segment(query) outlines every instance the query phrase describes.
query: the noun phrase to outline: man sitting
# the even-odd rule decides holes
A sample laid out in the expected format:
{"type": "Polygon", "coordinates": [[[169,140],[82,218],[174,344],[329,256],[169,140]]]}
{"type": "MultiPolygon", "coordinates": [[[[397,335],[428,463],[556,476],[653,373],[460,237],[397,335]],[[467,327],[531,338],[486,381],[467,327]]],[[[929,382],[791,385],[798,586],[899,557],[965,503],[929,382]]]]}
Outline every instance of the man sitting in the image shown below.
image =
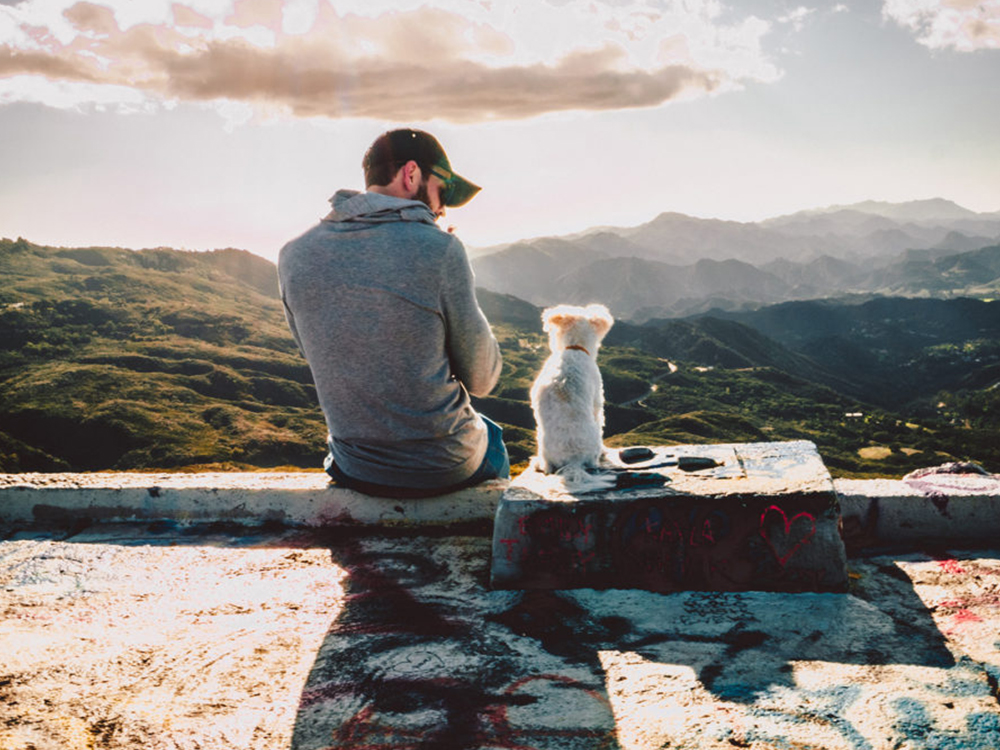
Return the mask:
{"type": "Polygon", "coordinates": [[[448,207],[464,206],[481,188],[454,173],[439,141],[426,132],[406,129],[383,133],[362,158],[367,192],[339,190],[331,200],[333,211],[317,225],[282,248],[277,268],[286,320],[310,367],[329,432],[326,471],[341,485],[378,496],[423,497],[454,491],[489,479],[509,477],[509,461],[499,426],[473,410],[469,395],[486,396],[497,383],[502,363],[498,344],[476,298],[472,271],[462,242],[435,224],[448,207]]]}

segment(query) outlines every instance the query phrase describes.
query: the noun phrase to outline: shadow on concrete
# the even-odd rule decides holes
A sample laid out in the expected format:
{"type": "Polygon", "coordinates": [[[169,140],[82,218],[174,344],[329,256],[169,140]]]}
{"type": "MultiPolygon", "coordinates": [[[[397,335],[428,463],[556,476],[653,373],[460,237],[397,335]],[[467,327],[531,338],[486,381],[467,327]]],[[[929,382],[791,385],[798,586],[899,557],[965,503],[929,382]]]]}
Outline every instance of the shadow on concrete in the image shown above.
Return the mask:
{"type": "Polygon", "coordinates": [[[619,747],[615,679],[622,674],[609,668],[616,655],[655,665],[679,665],[716,700],[749,706],[777,688],[795,688],[795,664],[807,661],[863,665],[897,664],[948,668],[956,662],[908,575],[888,557],[852,561],[859,574],[850,594],[804,594],[688,592],[660,594],[634,590],[494,591],[488,588],[491,537],[487,525],[438,532],[405,530],[380,534],[345,530],[297,535],[286,529],[213,526],[180,528],[172,524],[142,525],[131,538],[108,528],[82,526],[57,537],[64,541],[123,545],[304,546],[328,549],[333,563],[345,571],[343,607],[320,645],[299,701],[291,746],[295,750],[330,748],[525,748],[614,749],[619,747]]]}
{"type": "Polygon", "coordinates": [[[616,749],[615,722],[605,688],[604,674],[590,635],[573,631],[578,624],[574,606],[551,594],[524,597],[514,592],[494,592],[487,589],[490,541],[487,535],[439,538],[405,536],[341,537],[328,540],[334,563],[346,571],[344,610],[328,633],[305,686],[291,746],[296,750],[327,748],[543,748],[616,749]],[[565,648],[561,650],[543,631],[550,629],[565,648]]]}
{"type": "Polygon", "coordinates": [[[865,665],[896,664],[950,668],[956,661],[904,571],[887,563],[869,572],[851,594],[803,594],[686,592],[664,595],[635,590],[491,591],[488,587],[490,537],[484,534],[442,538],[406,535],[352,537],[340,534],[326,539],[335,563],[348,572],[344,610],[329,631],[305,686],[293,738],[293,750],[329,748],[619,748],[606,667],[607,654],[627,654],[648,662],[687,667],[710,694],[719,700],[749,704],[778,686],[794,687],[794,662],[810,661],[865,665]]]}

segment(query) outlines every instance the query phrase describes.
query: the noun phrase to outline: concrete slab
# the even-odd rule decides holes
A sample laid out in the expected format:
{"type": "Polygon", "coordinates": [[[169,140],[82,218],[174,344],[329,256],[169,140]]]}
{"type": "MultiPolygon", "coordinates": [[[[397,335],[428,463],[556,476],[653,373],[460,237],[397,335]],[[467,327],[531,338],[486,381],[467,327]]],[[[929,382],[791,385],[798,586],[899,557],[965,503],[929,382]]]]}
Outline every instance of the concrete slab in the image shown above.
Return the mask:
{"type": "Polygon", "coordinates": [[[988,544],[1000,538],[1000,475],[971,473],[964,474],[942,473],[910,476],[902,480],[857,480],[839,479],[834,483],[841,502],[845,539],[850,546],[859,548],[886,545],[940,544],[965,545],[988,544]]]}
{"type": "Polygon", "coordinates": [[[324,549],[298,546],[247,547],[240,538],[194,545],[189,537],[166,538],[134,528],[101,527],[79,541],[7,541],[0,543],[0,739],[3,750],[81,750],[93,748],[195,748],[288,747],[300,691],[329,624],[343,605],[342,572],[324,549]]]}
{"type": "Polygon", "coordinates": [[[596,588],[640,588],[653,591],[697,590],[844,591],[847,585],[845,549],[839,532],[840,510],[832,480],[812,442],[795,442],[657,447],[648,461],[628,467],[630,479],[641,484],[659,475],[669,481],[662,486],[616,489],[574,494],[565,491],[558,478],[531,470],[518,477],[500,499],[494,529],[491,579],[495,587],[541,589],[596,588]]]}
{"type": "Polygon", "coordinates": [[[397,500],[372,497],[332,484],[326,474],[318,472],[179,473],[100,473],[62,474],[0,474],[0,523],[21,524],[36,522],[69,526],[79,522],[100,521],[166,520],[192,523],[233,521],[258,524],[267,521],[315,526],[332,525],[396,525],[445,524],[491,519],[507,481],[494,480],[464,491],[418,500],[397,500]]]}
{"type": "MultiPolygon", "coordinates": [[[[371,497],[333,486],[321,472],[269,473],[105,473],[86,474],[0,474],[0,528],[24,528],[39,523],[66,530],[95,521],[161,521],[188,525],[202,523],[238,523],[254,525],[270,522],[311,526],[338,525],[434,525],[492,521],[506,482],[494,481],[461,493],[424,500],[395,501],[371,497]]],[[[833,480],[841,505],[845,539],[851,548],[937,543],[968,546],[989,543],[1000,537],[1000,479],[995,475],[946,475],[908,480],[833,480]]],[[[695,471],[689,480],[700,482],[695,471]]]]}
{"type": "Polygon", "coordinates": [[[490,537],[422,534],[406,528],[379,532],[287,530],[245,537],[213,528],[98,524],[68,538],[0,541],[0,746],[5,750],[246,749],[411,748],[557,750],[685,748],[703,750],[818,748],[825,750],[996,750],[1000,733],[1000,550],[885,555],[851,560],[851,593],[686,592],[663,594],[635,590],[498,591],[488,588],[490,537]]]}

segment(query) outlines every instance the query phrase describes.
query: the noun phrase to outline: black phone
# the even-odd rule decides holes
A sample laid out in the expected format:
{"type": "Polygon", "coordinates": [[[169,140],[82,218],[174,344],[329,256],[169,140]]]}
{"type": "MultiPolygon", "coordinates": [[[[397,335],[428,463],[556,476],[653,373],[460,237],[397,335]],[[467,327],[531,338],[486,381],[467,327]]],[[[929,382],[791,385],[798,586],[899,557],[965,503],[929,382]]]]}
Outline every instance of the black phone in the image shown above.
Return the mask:
{"type": "Polygon", "coordinates": [[[654,457],[654,453],[650,448],[641,446],[620,449],[619,454],[619,459],[626,464],[633,464],[648,460],[654,457]]]}

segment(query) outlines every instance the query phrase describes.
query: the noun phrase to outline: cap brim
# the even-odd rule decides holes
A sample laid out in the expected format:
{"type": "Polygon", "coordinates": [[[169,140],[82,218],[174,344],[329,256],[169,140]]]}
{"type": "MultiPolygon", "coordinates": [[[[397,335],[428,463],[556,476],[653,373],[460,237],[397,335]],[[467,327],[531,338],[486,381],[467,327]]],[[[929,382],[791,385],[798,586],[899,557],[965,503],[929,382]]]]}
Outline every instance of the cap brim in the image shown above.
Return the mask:
{"type": "Polygon", "coordinates": [[[464,205],[470,201],[481,189],[479,186],[457,175],[453,175],[452,179],[453,183],[448,200],[445,205],[449,207],[459,207],[464,205]]]}

